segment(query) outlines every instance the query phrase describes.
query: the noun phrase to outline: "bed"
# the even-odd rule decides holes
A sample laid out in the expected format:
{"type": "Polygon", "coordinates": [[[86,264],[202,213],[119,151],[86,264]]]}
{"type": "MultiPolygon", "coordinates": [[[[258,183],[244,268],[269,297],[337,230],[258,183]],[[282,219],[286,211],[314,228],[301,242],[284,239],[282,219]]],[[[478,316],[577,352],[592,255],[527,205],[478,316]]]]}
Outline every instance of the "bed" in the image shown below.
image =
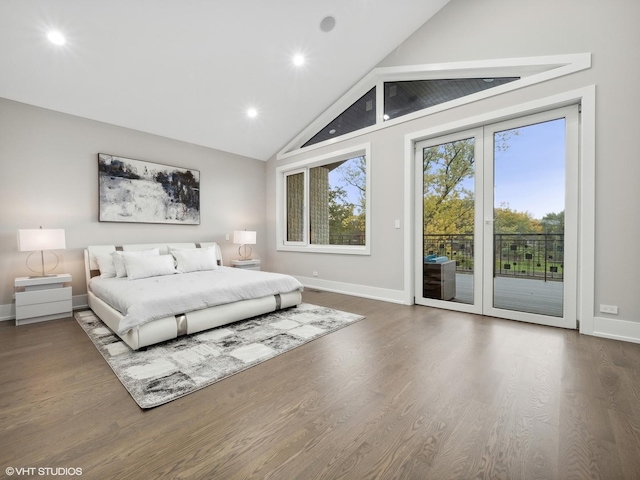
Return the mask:
{"type": "Polygon", "coordinates": [[[88,305],[97,316],[128,345],[134,350],[168,340],[281,309],[295,306],[301,303],[302,284],[288,275],[231,268],[224,265],[219,246],[214,242],[197,244],[193,243],[134,244],[117,247],[113,245],[88,246],[84,252],[88,305]],[[210,258],[215,262],[215,267],[181,271],[181,258],[210,258]],[[180,273],[155,275],[146,273],[150,262],[168,264],[169,260],[180,273]],[[109,257],[124,258],[128,268],[128,276],[111,275],[110,270],[114,265],[105,266],[109,257]],[[151,259],[142,257],[151,252],[157,252],[158,257],[151,259]],[[214,284],[222,285],[224,292],[212,291],[214,284]],[[193,297],[195,303],[186,304],[187,297],[193,297]],[[118,297],[124,291],[124,298],[118,297]]]}

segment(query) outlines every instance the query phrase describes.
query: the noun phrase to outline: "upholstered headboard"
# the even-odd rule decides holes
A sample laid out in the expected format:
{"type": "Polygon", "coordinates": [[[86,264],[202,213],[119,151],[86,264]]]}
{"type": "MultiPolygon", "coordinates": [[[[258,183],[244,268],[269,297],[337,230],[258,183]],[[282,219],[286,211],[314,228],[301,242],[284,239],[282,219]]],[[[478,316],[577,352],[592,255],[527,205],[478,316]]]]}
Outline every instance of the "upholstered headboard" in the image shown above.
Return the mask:
{"type": "Polygon", "coordinates": [[[215,247],[218,264],[222,266],[223,262],[221,251],[216,242],[204,242],[202,243],[163,243],[141,244],[132,244],[119,246],[111,245],[102,245],[88,246],[84,251],[85,265],[86,283],[88,284],[91,278],[100,274],[95,255],[98,254],[111,253],[115,251],[132,251],[153,249],[158,248],[161,255],[169,254],[169,247],[182,249],[191,248],[202,248],[215,247]]]}

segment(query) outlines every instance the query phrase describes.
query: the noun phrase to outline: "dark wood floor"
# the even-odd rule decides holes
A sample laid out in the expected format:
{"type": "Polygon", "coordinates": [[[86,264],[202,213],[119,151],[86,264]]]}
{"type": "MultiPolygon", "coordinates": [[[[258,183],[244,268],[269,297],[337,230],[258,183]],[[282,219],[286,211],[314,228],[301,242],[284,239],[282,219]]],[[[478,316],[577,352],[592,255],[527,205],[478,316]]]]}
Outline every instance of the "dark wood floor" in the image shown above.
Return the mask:
{"type": "Polygon", "coordinates": [[[415,306],[409,307],[328,293],[306,291],[303,300],[366,315],[366,319],[166,405],[143,412],[134,402],[73,318],[15,328],[11,322],[0,323],[0,476],[7,467],[81,467],[85,479],[216,478],[330,479],[391,478],[414,479],[640,479],[640,345],[584,336],[570,331],[415,306]]]}

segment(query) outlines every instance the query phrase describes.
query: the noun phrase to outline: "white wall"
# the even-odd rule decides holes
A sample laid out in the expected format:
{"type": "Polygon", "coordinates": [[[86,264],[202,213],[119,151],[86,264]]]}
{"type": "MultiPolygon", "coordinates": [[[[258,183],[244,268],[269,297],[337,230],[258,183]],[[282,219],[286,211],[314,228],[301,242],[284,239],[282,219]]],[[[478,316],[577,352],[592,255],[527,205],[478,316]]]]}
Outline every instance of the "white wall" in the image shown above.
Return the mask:
{"type": "Polygon", "coordinates": [[[265,162],[31,106],[0,98],[0,320],[12,315],[13,278],[30,274],[24,263],[29,253],[17,251],[16,230],[20,228],[63,228],[66,232],[67,249],[60,252],[61,263],[56,272],[70,273],[73,277],[73,296],[80,296],[86,293],[82,250],[86,245],[161,242],[189,242],[218,241],[226,258],[237,258],[237,249],[224,235],[245,228],[258,231],[258,244],[254,250],[258,257],[265,255],[264,236],[265,162]],[[98,152],[199,170],[201,177],[201,222],[200,226],[109,223],[98,221],[98,183],[97,156],[98,152]]]}
{"type": "Polygon", "coordinates": [[[393,228],[393,220],[403,218],[403,135],[443,124],[591,85],[596,85],[596,207],[595,298],[594,313],[601,317],[608,317],[597,312],[596,305],[603,303],[619,306],[619,316],[609,318],[640,323],[640,259],[636,247],[640,233],[640,224],[637,220],[640,209],[640,166],[635,139],[640,128],[640,94],[636,79],[640,77],[640,30],[636,27],[640,14],[640,2],[632,0],[540,0],[533,2],[515,2],[511,0],[452,0],[435,16],[380,63],[380,67],[592,52],[591,69],[446,111],[342,142],[315,152],[279,161],[274,157],[268,162],[267,185],[269,251],[275,251],[275,168],[281,165],[367,141],[372,143],[372,253],[370,257],[277,252],[270,256],[270,268],[303,277],[310,277],[313,270],[319,271],[321,279],[379,288],[390,297],[404,289],[403,232],[393,228]]]}

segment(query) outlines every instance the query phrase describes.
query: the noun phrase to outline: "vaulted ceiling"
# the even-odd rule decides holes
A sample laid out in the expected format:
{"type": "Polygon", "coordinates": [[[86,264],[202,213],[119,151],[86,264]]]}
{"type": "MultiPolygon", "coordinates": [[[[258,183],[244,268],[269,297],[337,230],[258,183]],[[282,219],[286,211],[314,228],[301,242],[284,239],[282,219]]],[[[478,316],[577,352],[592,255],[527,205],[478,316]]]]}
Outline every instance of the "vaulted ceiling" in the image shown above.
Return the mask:
{"type": "Polygon", "coordinates": [[[0,5],[0,97],[263,160],[267,160],[380,62],[384,57],[436,13],[448,0],[155,0],[1,0],[0,5]],[[54,29],[65,35],[66,43],[60,46],[47,41],[47,34],[54,29]],[[329,31],[320,24],[328,15],[335,19],[335,27],[329,31]],[[304,55],[304,64],[294,66],[294,55],[304,55]],[[258,114],[251,119],[246,113],[253,108],[258,114]]]}

